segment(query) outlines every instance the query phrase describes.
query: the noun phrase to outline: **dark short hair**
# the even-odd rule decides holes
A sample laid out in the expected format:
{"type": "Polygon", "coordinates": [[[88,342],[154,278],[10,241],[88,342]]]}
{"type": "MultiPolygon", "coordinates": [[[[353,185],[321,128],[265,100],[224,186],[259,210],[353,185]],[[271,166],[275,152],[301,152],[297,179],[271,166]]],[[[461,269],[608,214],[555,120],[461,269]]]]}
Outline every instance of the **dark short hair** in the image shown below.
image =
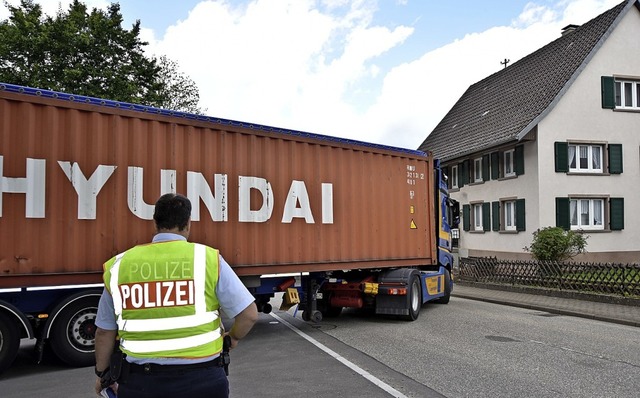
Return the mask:
{"type": "Polygon", "coordinates": [[[192,208],[190,200],[186,197],[180,194],[168,193],[169,194],[162,195],[156,202],[153,216],[157,229],[173,229],[177,227],[181,231],[186,228],[191,215],[191,210],[192,208]]]}

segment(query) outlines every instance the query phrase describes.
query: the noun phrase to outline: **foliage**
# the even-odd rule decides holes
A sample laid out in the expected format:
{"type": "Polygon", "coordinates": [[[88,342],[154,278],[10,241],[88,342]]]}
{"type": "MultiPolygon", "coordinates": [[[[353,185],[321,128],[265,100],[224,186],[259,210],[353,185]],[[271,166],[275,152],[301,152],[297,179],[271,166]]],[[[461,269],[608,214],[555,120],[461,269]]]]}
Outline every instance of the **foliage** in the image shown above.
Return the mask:
{"type": "Polygon", "coordinates": [[[160,71],[158,75],[158,82],[161,87],[158,93],[161,99],[153,105],[165,109],[177,110],[197,114],[203,114],[203,110],[198,107],[200,96],[195,82],[185,75],[179,72],[179,68],[178,63],[162,55],[160,58],[156,60],[160,67],[160,71]]]}
{"type": "MultiPolygon", "coordinates": [[[[133,24],[131,30],[122,29],[123,18],[118,3],[111,3],[105,11],[94,8],[89,12],[86,5],[78,0],[74,0],[66,11],[59,9],[55,17],[44,15],[40,5],[31,0],[21,0],[20,6],[12,6],[5,2],[11,14],[8,19],[0,22],[0,81],[8,83],[153,106],[178,106],[184,103],[183,97],[199,98],[197,87],[186,76],[178,75],[172,85],[166,83],[166,73],[177,73],[177,68],[167,69],[166,65],[144,55],[144,47],[148,44],[140,39],[140,20],[133,24]]],[[[175,110],[194,111],[197,107],[189,102],[189,107],[175,110]]]]}
{"type": "Polygon", "coordinates": [[[530,247],[525,247],[524,250],[532,253],[533,257],[538,260],[547,261],[564,261],[572,258],[578,254],[585,253],[588,236],[583,235],[582,232],[570,231],[566,231],[559,227],[544,227],[546,228],[536,230],[533,234],[533,240],[530,247]]]}

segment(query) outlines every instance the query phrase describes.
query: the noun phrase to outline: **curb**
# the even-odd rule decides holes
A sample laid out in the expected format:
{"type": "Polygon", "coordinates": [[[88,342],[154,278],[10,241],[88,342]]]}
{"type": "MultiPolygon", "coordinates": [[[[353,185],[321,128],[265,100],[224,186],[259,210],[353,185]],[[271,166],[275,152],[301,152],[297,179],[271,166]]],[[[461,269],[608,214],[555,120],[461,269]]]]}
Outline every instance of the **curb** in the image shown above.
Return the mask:
{"type": "Polygon", "coordinates": [[[640,298],[635,298],[591,293],[572,291],[520,286],[475,282],[455,281],[458,285],[484,289],[529,294],[571,299],[577,300],[581,300],[611,304],[640,307],[640,298]]]}
{"type": "Polygon", "coordinates": [[[522,308],[568,316],[572,316],[589,319],[612,323],[635,327],[640,327],[640,322],[624,319],[617,318],[610,316],[603,316],[592,314],[587,314],[575,311],[573,311],[526,303],[514,301],[508,301],[477,296],[458,293],[452,291],[452,296],[456,297],[485,302],[522,308]]]}

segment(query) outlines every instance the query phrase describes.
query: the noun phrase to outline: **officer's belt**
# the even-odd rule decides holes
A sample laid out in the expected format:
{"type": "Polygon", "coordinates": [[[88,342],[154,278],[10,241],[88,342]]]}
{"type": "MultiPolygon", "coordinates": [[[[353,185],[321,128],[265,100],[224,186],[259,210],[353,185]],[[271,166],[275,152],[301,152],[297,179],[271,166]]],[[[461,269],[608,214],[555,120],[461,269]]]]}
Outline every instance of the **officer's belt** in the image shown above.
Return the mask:
{"type": "Polygon", "coordinates": [[[142,373],[146,374],[181,371],[203,368],[214,367],[221,367],[222,365],[220,357],[217,357],[212,360],[204,362],[189,364],[166,364],[164,365],[152,363],[140,364],[128,363],[130,373],[142,373]]]}

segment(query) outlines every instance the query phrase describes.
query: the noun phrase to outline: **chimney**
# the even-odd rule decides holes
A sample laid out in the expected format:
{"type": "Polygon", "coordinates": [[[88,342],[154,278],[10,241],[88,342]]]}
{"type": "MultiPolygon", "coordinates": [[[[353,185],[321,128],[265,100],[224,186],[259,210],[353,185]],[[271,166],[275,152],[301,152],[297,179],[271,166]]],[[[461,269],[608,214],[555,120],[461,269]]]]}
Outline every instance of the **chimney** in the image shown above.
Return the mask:
{"type": "Polygon", "coordinates": [[[570,24],[561,29],[561,35],[564,36],[574,31],[581,26],[579,25],[570,24]]]}

